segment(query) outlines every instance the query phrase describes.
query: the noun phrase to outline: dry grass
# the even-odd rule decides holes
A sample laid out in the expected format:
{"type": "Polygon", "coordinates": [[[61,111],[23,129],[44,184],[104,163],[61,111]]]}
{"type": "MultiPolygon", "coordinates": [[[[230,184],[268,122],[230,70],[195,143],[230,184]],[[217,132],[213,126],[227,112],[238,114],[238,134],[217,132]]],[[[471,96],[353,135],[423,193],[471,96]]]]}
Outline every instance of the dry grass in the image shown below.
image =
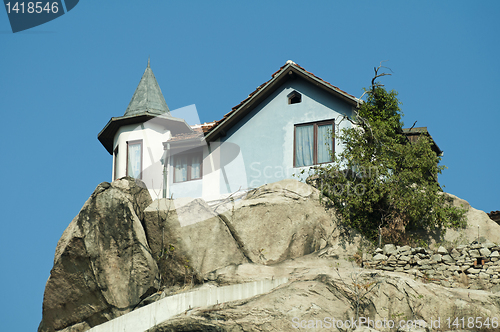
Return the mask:
{"type": "Polygon", "coordinates": [[[462,288],[468,288],[469,286],[469,279],[467,275],[465,273],[461,272],[459,276],[453,275],[454,280],[459,283],[464,287],[462,288]]]}

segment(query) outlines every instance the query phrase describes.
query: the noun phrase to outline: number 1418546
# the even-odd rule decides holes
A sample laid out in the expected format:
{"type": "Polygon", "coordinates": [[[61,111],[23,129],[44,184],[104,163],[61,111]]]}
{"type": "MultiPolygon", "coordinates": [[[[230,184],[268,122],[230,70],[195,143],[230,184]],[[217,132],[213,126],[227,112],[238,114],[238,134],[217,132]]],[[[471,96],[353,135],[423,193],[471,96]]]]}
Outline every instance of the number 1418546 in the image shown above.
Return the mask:
{"type": "Polygon", "coordinates": [[[5,4],[8,13],[10,14],[11,12],[16,13],[23,13],[21,14],[27,13],[31,14],[34,13],[39,14],[44,12],[47,13],[56,13],[59,11],[58,2],[26,2],[28,3],[22,2],[17,2],[13,3],[9,2],[5,4]]]}
{"type": "Polygon", "coordinates": [[[472,329],[473,328],[498,328],[499,324],[497,316],[490,319],[489,317],[483,318],[485,317],[460,317],[462,318],[455,317],[455,319],[449,318],[446,319],[448,328],[463,329],[468,328],[472,329]]]}

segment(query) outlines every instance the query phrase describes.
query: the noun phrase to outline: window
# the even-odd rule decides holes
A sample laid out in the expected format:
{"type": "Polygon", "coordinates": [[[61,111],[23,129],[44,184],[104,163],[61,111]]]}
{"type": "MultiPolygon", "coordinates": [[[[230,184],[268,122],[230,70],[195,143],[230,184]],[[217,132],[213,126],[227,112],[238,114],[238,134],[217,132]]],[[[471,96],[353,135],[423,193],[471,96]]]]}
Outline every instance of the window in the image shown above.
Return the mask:
{"type": "Polygon", "coordinates": [[[203,178],[202,177],[202,150],[194,152],[184,154],[174,155],[174,183],[189,181],[203,178]]]}
{"type": "Polygon", "coordinates": [[[300,167],[332,162],[334,141],[333,136],[334,124],[334,120],[330,120],[320,122],[295,125],[294,144],[294,167],[300,167]]]}
{"type": "Polygon", "coordinates": [[[116,180],[117,178],[117,173],[118,157],[118,152],[119,146],[118,144],[114,150],[114,176],[113,180],[116,180]]]}
{"type": "Polygon", "coordinates": [[[294,91],[287,95],[288,99],[288,104],[293,104],[300,103],[301,101],[301,94],[299,92],[295,91],[294,91]]]}
{"type": "Polygon", "coordinates": [[[142,140],[137,140],[133,141],[127,141],[127,156],[126,175],[138,179],[142,179],[142,153],[143,155],[142,146],[142,140]]]}

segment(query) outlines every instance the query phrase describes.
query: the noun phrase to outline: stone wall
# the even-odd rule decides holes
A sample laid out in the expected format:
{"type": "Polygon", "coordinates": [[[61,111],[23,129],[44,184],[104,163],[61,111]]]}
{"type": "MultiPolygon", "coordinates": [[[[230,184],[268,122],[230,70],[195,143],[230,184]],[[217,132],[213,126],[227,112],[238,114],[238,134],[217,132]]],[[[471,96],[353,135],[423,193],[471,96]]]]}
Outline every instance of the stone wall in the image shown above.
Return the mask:
{"type": "Polygon", "coordinates": [[[447,249],[441,246],[436,252],[421,247],[413,248],[409,246],[396,246],[392,244],[386,244],[383,249],[377,248],[372,254],[363,254],[363,267],[382,270],[408,273],[427,281],[442,285],[446,287],[469,287],[475,289],[490,289],[496,285],[500,284],[500,246],[493,243],[487,242],[480,244],[474,243],[467,245],[461,245],[455,248],[447,249]]]}

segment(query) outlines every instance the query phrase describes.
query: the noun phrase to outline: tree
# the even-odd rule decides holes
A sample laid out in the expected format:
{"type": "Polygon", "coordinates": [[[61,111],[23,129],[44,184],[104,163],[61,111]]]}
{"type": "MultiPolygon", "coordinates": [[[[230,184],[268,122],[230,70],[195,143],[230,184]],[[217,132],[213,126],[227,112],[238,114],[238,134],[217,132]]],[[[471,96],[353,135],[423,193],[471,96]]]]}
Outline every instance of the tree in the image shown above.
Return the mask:
{"type": "Polygon", "coordinates": [[[447,167],[438,165],[441,158],[432,149],[429,137],[422,134],[416,142],[410,142],[403,132],[402,111],[395,91],[387,91],[382,84],[375,81],[388,73],[378,73],[383,66],[379,66],[376,70],[370,89],[365,89],[364,99],[355,111],[352,117],[344,117],[341,121],[351,121],[351,128],[341,130],[334,137],[345,146],[341,153],[333,157],[333,163],[326,166],[315,168],[316,184],[334,206],[343,221],[369,238],[375,240],[396,243],[407,243],[407,232],[424,229],[432,230],[463,226],[465,211],[450,204],[450,198],[443,193],[436,177],[447,167]]]}

